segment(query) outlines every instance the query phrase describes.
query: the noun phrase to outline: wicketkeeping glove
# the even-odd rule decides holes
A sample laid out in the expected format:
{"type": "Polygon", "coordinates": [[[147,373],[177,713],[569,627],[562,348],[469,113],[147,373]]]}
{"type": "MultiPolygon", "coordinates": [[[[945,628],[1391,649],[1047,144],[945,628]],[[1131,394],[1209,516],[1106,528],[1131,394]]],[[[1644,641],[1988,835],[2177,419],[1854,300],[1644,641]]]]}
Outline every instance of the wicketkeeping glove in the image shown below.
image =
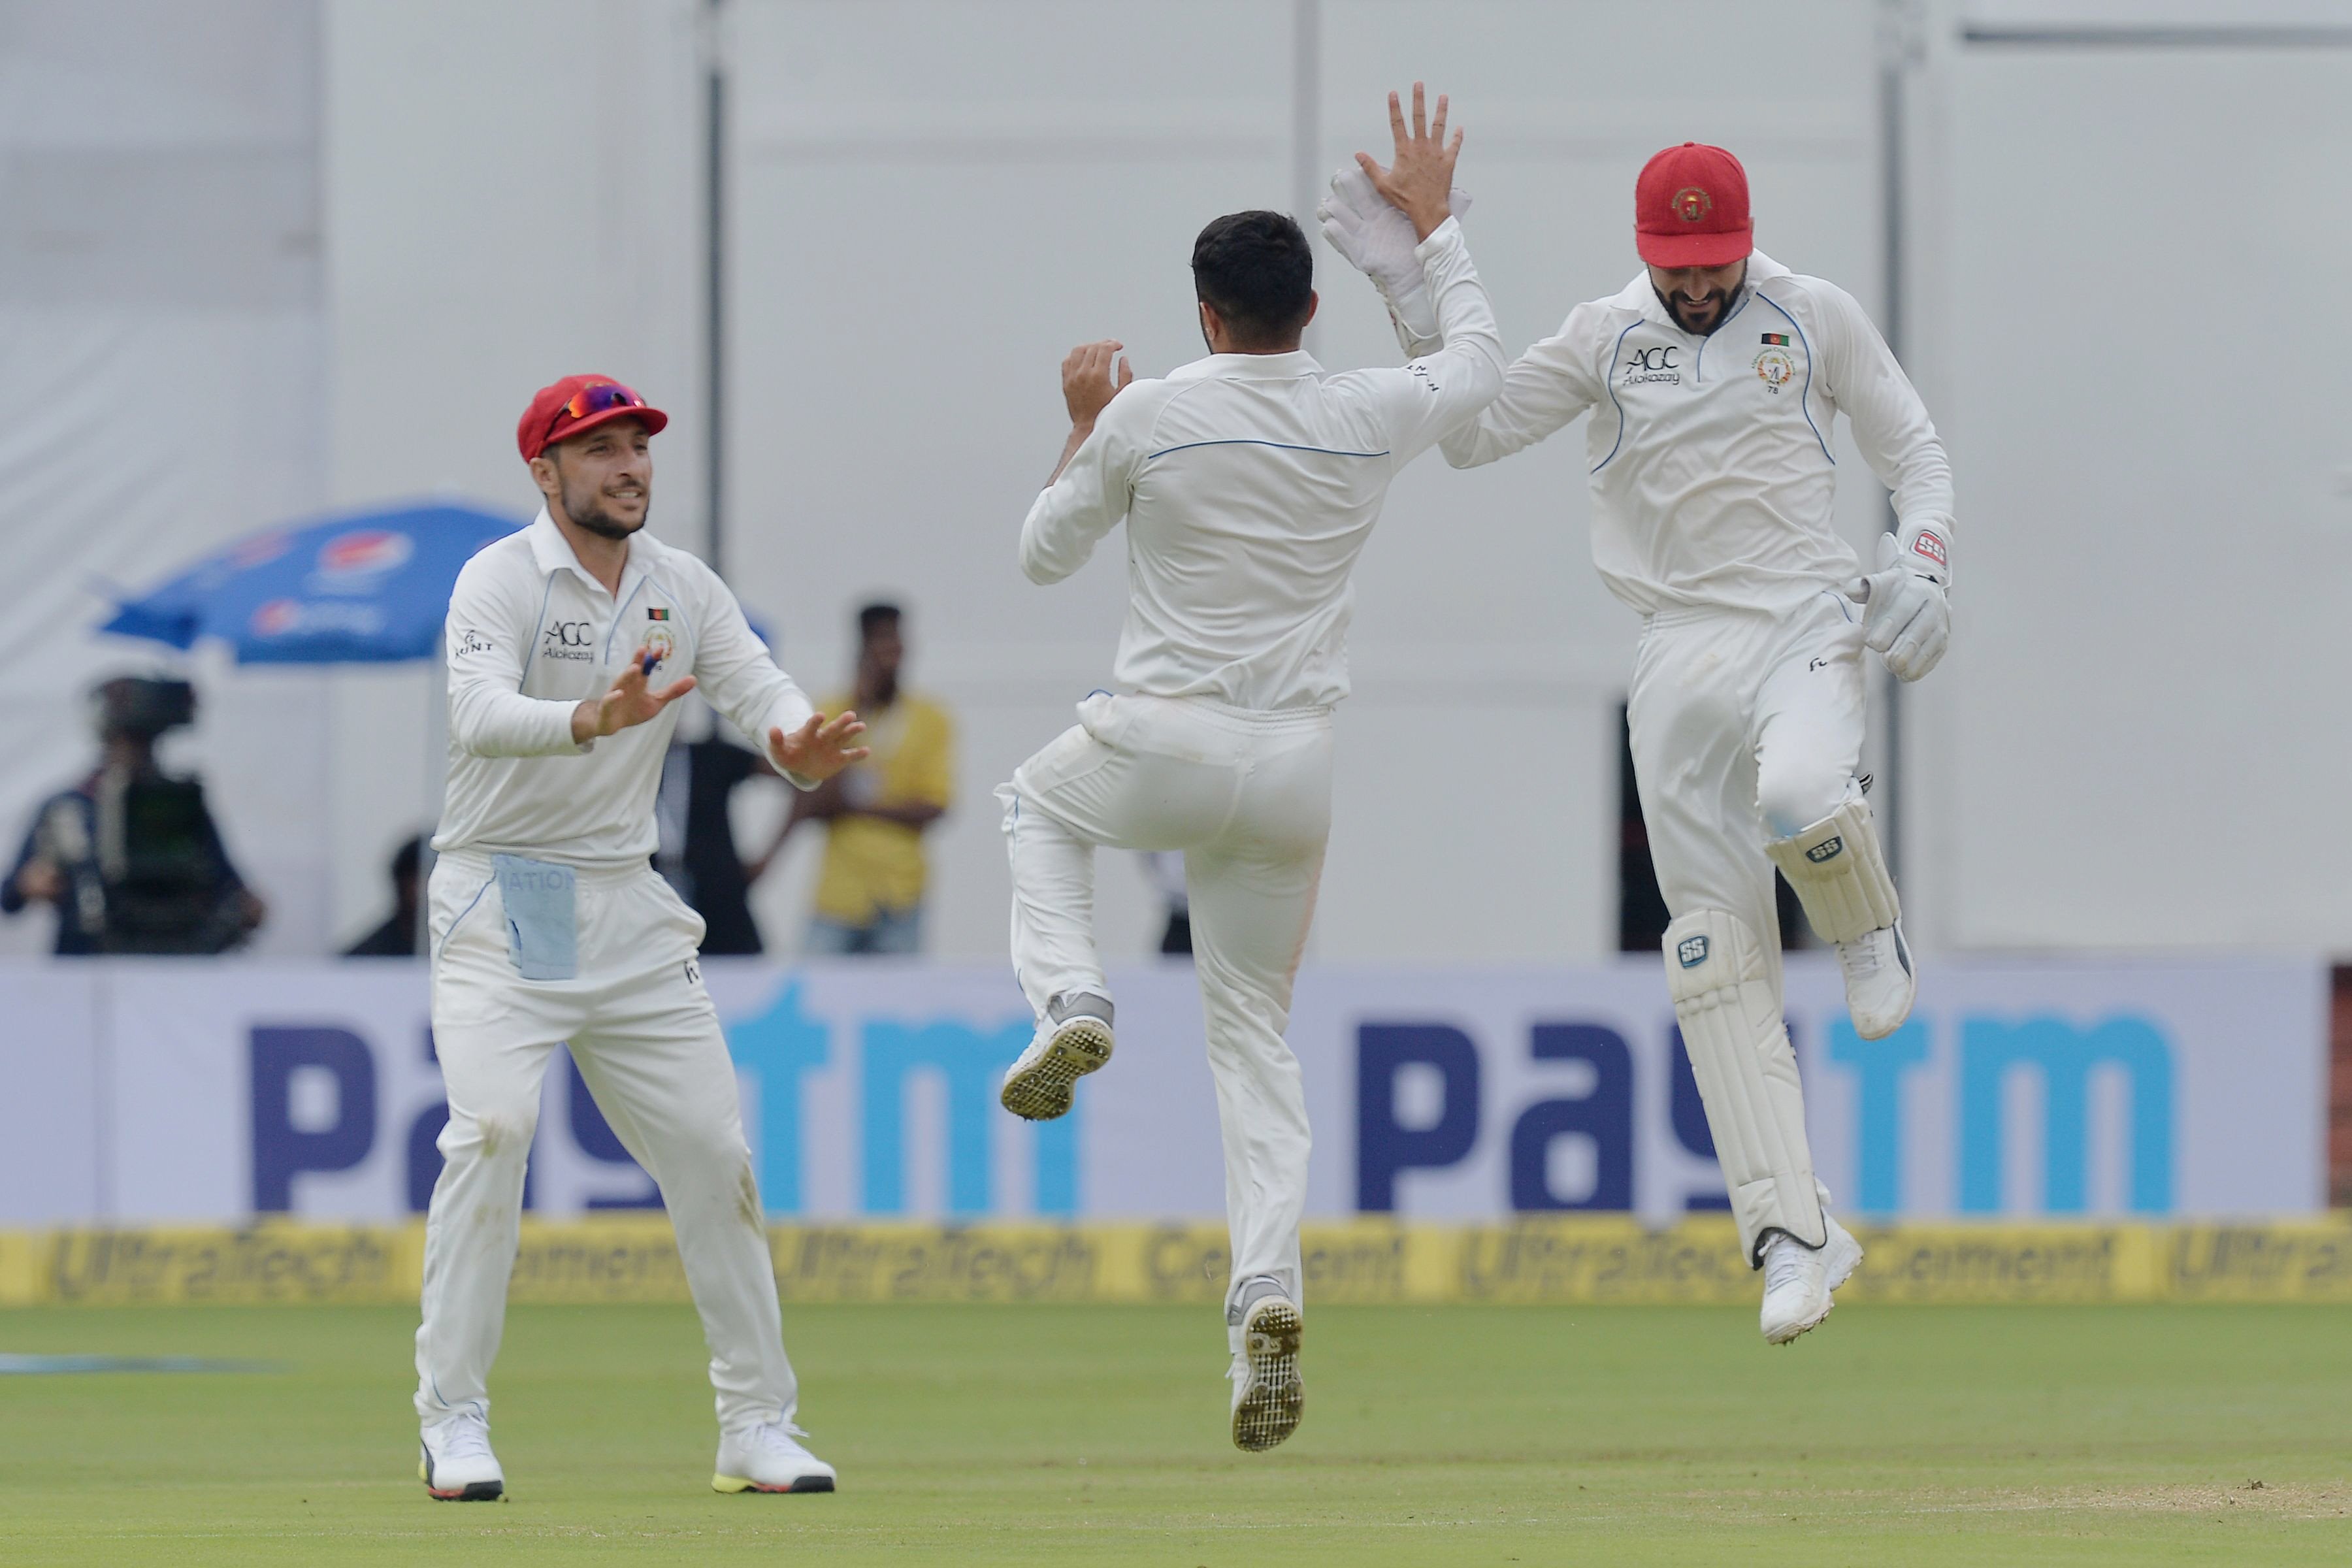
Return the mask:
{"type": "Polygon", "coordinates": [[[1864,640],[1869,647],[1881,653],[1888,670],[1904,682],[1916,681],[1935,668],[1948,648],[1950,626],[1947,548],[1940,532],[1912,528],[1900,539],[1893,533],[1880,535],[1877,570],[1859,581],[1849,595],[1865,605],[1864,640]]]}
{"type": "MultiPolygon", "coordinates": [[[[1318,205],[1318,214],[1324,237],[1342,257],[1374,282],[1400,330],[1412,342],[1429,342],[1439,338],[1439,325],[1417,254],[1418,239],[1410,218],[1381,196],[1361,167],[1351,163],[1334,174],[1329,194],[1318,205]]],[[[1467,213],[1472,198],[1457,187],[1450,193],[1450,213],[1457,218],[1467,213]]]]}

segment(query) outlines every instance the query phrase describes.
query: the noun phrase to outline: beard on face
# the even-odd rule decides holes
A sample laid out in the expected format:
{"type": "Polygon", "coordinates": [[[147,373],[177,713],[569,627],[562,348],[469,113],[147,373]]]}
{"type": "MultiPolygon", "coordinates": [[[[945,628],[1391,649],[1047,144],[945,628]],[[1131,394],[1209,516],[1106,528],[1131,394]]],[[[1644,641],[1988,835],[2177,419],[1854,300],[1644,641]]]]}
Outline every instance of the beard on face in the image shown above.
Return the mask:
{"type": "Polygon", "coordinates": [[[1678,324],[1687,331],[1699,335],[1708,334],[1727,318],[1732,294],[1727,290],[1717,289],[1710,291],[1695,301],[1678,291],[1671,295],[1661,294],[1661,300],[1678,324]]]}
{"type": "MultiPolygon", "coordinates": [[[[644,519],[625,522],[611,515],[604,507],[600,490],[584,485],[576,489],[567,479],[562,485],[562,500],[566,515],[577,525],[594,534],[614,541],[625,540],[644,526],[644,519]]],[[[649,491],[647,511],[649,517],[649,491]]]]}
{"type": "Polygon", "coordinates": [[[1675,323],[1693,335],[1707,336],[1723,324],[1732,310],[1735,299],[1747,281],[1748,268],[1744,263],[1728,289],[1713,289],[1694,301],[1679,290],[1670,293],[1657,288],[1654,280],[1653,290],[1675,323]]]}

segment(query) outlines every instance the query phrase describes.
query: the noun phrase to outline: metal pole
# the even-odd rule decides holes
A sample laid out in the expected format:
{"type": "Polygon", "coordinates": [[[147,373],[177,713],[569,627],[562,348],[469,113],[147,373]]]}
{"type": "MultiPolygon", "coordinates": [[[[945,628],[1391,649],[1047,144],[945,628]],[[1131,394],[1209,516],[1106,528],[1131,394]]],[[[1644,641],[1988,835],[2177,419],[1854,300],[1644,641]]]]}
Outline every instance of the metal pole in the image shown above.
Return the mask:
{"type": "MultiPolygon", "coordinates": [[[[1885,0],[1881,7],[1879,94],[1881,152],[1882,249],[1885,337],[1898,363],[1905,356],[1907,258],[1905,245],[1906,77],[1915,44],[1911,0],[1885,0]]],[[[1877,808],[1885,824],[1883,844],[1890,872],[1900,878],[1905,859],[1905,706],[1902,682],[1889,678],[1885,680],[1885,776],[1879,781],[1877,808]]],[[[1891,494],[1886,508],[1887,531],[1900,530],[1891,494]]],[[[1874,569],[1875,560],[1865,560],[1864,570],[1874,569]]]]}
{"type": "MultiPolygon", "coordinates": [[[[1306,227],[1319,203],[1325,177],[1320,153],[1321,0],[1293,0],[1294,61],[1292,142],[1293,216],[1306,227]]],[[[1317,333],[1311,321],[1301,343],[1311,350],[1317,333]]]]}
{"type": "Polygon", "coordinates": [[[705,229],[706,313],[705,319],[706,392],[706,499],[708,564],[723,577],[725,571],[724,509],[727,412],[725,344],[725,205],[727,117],[723,37],[724,0],[705,0],[703,37],[706,69],[705,229]]]}

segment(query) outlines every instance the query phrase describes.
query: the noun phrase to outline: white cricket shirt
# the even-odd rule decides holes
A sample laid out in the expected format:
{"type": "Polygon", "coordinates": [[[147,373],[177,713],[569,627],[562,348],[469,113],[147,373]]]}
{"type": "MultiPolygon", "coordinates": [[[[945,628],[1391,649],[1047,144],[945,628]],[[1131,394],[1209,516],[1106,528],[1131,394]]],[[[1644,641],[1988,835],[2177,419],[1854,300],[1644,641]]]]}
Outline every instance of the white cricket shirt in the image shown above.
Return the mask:
{"type": "MultiPolygon", "coordinates": [[[[1444,439],[1444,452],[1456,468],[1489,463],[1542,439],[1587,411],[1594,562],[1615,595],[1644,615],[1681,606],[1783,610],[1826,587],[1848,584],[1865,569],[1834,527],[1833,419],[1844,412],[1864,459],[1892,491],[1906,547],[1924,526],[1948,543],[1954,502],[1947,455],[1918,396],[1864,310],[1840,287],[1790,270],[1757,251],[1727,320],[1712,335],[1694,336],[1675,323],[1643,273],[1616,296],[1577,306],[1556,335],[1534,345],[1505,373],[1503,392],[1475,421],[1444,439]]],[[[1951,580],[1939,543],[1927,552],[1941,579],[1951,580]]]]}
{"type": "Polygon", "coordinates": [[[576,746],[571,737],[571,717],[579,701],[602,696],[641,646],[661,656],[648,680],[657,689],[692,673],[701,695],[765,748],[768,728],[798,729],[814,709],[750,628],[731,592],[702,561],[639,531],[629,540],[629,558],[616,595],[596,583],[543,509],[531,525],[484,548],[464,566],[454,589],[445,632],[449,684],[449,775],[436,851],[509,852],[590,869],[647,860],[657,845],[654,808],[663,762],[682,706],[674,703],[648,722],[576,746]]]}
{"type": "Polygon", "coordinates": [[[1418,247],[1444,346],[1406,365],[1328,374],[1306,353],[1213,355],[1121,389],[1056,481],[1037,498],[1022,530],[1021,563],[1033,581],[1049,584],[1071,574],[1123,518],[1127,524],[1130,599],[1114,668],[1114,682],[1129,691],[1164,697],[1202,697],[1250,710],[1334,705],[1349,691],[1344,639],[1352,607],[1350,575],[1398,469],[1488,403],[1501,383],[1503,356],[1492,310],[1454,222],[1450,218],[1418,247]]]}

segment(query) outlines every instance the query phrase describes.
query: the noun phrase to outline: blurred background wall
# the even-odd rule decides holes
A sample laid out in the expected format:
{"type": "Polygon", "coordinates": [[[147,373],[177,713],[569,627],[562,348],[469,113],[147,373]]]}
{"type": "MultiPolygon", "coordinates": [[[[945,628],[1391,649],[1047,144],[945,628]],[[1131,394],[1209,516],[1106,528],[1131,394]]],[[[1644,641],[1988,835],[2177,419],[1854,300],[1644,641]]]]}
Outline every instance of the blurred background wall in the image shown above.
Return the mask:
{"type": "MultiPolygon", "coordinates": [[[[1349,153],[1382,150],[1381,93],[1420,76],[1453,96],[1468,133],[1469,233],[1513,353],[1633,274],[1629,188],[1648,153],[1683,138],[1728,144],[1750,168],[1763,250],[1847,286],[1895,335],[1952,448],[1960,498],[1957,651],[1902,703],[1900,763],[1872,759],[1895,793],[1916,937],[1948,948],[2352,947],[2352,845],[2330,809],[2352,778],[2342,611],[2352,552],[2351,298],[2333,277],[2352,239],[2336,154],[2352,130],[2352,38],[2328,4],[1601,4],[1077,0],[16,0],[0,5],[0,426],[20,603],[6,626],[0,823],[86,765],[81,688],[149,656],[87,631],[102,615],[93,576],[141,586],[220,540],[320,508],[446,489],[526,511],[534,501],[510,432],[532,389],[574,368],[612,373],[667,406],[655,527],[708,552],[704,138],[711,63],[724,72],[725,572],[813,690],[845,683],[855,604],[879,593],[908,606],[913,683],[951,703],[961,724],[961,804],[934,837],[933,952],[987,958],[1003,946],[1003,875],[990,790],[1106,676],[1125,588],[1117,547],[1060,590],[1033,589],[1013,564],[1013,538],[1064,430],[1055,367],[1070,342],[1115,334],[1149,375],[1196,356],[1185,256],[1202,220],[1246,205],[1305,211],[1349,153]]],[[[1334,959],[1582,960],[1617,945],[1618,720],[1636,627],[1590,570],[1580,442],[1571,437],[1469,475],[1428,460],[1404,476],[1362,568],[1333,849],[1315,951],[1334,959]]],[[[275,907],[266,950],[326,952],[381,914],[383,858],[425,815],[427,674],[230,672],[198,659],[206,714],[188,746],[214,784],[234,849],[275,907]]],[[[1311,349],[1334,368],[1395,358],[1377,302],[1329,257],[1311,349]]],[[[1139,868],[1105,858],[1106,947],[1145,951],[1158,913],[1139,868]]],[[[760,894],[772,947],[797,943],[812,855],[806,844],[760,894]]],[[[1861,543],[1882,523],[1884,494],[1848,447],[1840,523],[1861,543]]],[[[43,946],[39,921],[0,924],[0,950],[43,946]]]]}

